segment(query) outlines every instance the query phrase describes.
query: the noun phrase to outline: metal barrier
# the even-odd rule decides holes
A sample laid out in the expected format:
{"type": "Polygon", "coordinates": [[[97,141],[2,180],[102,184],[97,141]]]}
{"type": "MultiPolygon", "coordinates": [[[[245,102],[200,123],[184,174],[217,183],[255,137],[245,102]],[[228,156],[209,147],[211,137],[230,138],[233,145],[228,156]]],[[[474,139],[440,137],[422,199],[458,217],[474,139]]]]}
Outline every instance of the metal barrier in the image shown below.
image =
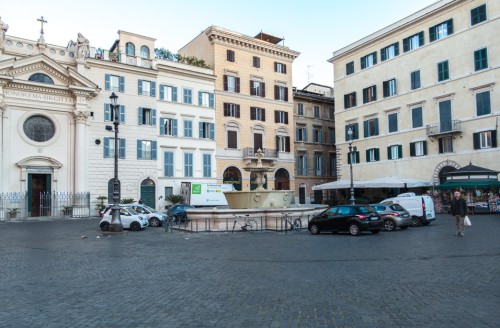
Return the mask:
{"type": "MultiPolygon", "coordinates": [[[[174,224],[173,229],[188,232],[232,232],[234,223],[234,218],[205,218],[203,219],[189,219],[182,223],[178,223],[174,224]]],[[[253,217],[258,223],[257,231],[285,232],[290,229],[290,225],[286,221],[284,217],[267,217],[264,216],[260,217],[253,217]]],[[[307,229],[308,223],[311,216],[301,216],[302,224],[302,229],[307,229]]],[[[244,230],[235,229],[235,232],[244,230]]]]}
{"type": "Polygon", "coordinates": [[[75,193],[69,192],[45,192],[29,196],[27,192],[10,192],[8,193],[0,193],[0,220],[8,221],[13,220],[40,219],[52,219],[68,217],[81,218],[90,218],[90,192],[84,192],[75,193]]]}

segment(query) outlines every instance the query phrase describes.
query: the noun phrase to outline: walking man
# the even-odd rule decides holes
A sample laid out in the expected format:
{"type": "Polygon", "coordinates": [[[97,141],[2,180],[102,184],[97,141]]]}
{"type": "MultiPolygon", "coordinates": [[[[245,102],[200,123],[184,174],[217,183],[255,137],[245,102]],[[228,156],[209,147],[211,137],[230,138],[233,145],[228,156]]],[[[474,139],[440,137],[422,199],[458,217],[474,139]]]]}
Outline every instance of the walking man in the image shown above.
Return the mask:
{"type": "Polygon", "coordinates": [[[451,214],[455,220],[456,230],[456,235],[460,237],[460,236],[464,236],[464,220],[467,213],[467,205],[465,199],[461,197],[461,193],[459,191],[455,191],[453,200],[451,202],[451,214]]]}

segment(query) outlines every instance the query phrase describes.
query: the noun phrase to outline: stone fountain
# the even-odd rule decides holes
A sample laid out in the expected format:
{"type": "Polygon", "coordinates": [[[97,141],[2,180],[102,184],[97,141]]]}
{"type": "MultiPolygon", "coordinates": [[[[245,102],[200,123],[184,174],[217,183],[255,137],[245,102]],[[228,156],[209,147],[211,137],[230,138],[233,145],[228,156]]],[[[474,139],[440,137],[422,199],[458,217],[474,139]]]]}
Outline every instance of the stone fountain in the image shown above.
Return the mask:
{"type": "Polygon", "coordinates": [[[269,208],[285,208],[290,207],[294,192],[290,190],[273,190],[271,191],[267,190],[263,187],[264,175],[268,172],[274,172],[275,169],[271,167],[262,165],[263,152],[259,148],[256,154],[257,158],[257,162],[255,166],[251,166],[243,168],[246,172],[256,173],[256,179],[257,189],[250,191],[238,191],[224,192],[229,207],[233,209],[246,209],[269,208]]]}
{"type": "Polygon", "coordinates": [[[250,191],[238,191],[224,192],[228,204],[228,208],[197,208],[187,210],[187,215],[191,223],[186,229],[191,229],[197,231],[228,231],[235,216],[250,216],[258,219],[259,223],[259,229],[264,230],[268,229],[273,230],[279,230],[283,228],[283,218],[286,214],[289,218],[298,217],[303,218],[302,226],[307,226],[307,222],[306,218],[321,212],[327,207],[323,205],[315,206],[311,205],[303,206],[302,205],[290,206],[295,192],[291,190],[266,190],[263,185],[264,175],[268,172],[274,172],[274,168],[262,165],[263,152],[259,149],[256,154],[257,158],[257,162],[255,166],[249,166],[244,168],[245,171],[256,174],[257,189],[250,191]]]}

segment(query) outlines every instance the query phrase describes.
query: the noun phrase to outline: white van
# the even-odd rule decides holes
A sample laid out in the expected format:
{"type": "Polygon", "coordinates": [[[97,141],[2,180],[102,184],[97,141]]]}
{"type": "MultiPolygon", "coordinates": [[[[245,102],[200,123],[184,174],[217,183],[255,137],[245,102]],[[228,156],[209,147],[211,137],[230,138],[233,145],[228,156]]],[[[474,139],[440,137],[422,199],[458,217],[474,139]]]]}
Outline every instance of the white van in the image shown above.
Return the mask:
{"type": "Polygon", "coordinates": [[[399,204],[403,207],[409,212],[412,217],[411,225],[414,226],[425,225],[429,224],[436,219],[435,212],[434,203],[431,197],[427,195],[418,195],[411,193],[406,193],[400,194],[396,197],[385,199],[380,203],[394,203],[399,204]]]}

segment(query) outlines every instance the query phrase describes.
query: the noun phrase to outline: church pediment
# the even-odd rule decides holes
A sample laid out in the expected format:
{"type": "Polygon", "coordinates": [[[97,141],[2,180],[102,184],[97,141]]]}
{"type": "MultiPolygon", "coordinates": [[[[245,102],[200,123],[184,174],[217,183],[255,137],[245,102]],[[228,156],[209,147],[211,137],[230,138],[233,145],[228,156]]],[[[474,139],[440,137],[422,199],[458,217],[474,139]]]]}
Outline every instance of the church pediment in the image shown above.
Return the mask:
{"type": "Polygon", "coordinates": [[[72,68],[63,66],[47,56],[43,54],[15,59],[8,59],[0,62],[0,80],[5,80],[13,87],[19,84],[24,90],[28,84],[33,88],[51,88],[71,91],[76,90],[85,91],[91,93],[95,93],[99,91],[98,86],[72,68]]]}
{"type": "Polygon", "coordinates": [[[33,168],[50,167],[54,169],[58,169],[62,167],[62,163],[52,158],[44,156],[34,156],[23,159],[17,163],[16,163],[18,167],[25,168],[33,168]]]}

